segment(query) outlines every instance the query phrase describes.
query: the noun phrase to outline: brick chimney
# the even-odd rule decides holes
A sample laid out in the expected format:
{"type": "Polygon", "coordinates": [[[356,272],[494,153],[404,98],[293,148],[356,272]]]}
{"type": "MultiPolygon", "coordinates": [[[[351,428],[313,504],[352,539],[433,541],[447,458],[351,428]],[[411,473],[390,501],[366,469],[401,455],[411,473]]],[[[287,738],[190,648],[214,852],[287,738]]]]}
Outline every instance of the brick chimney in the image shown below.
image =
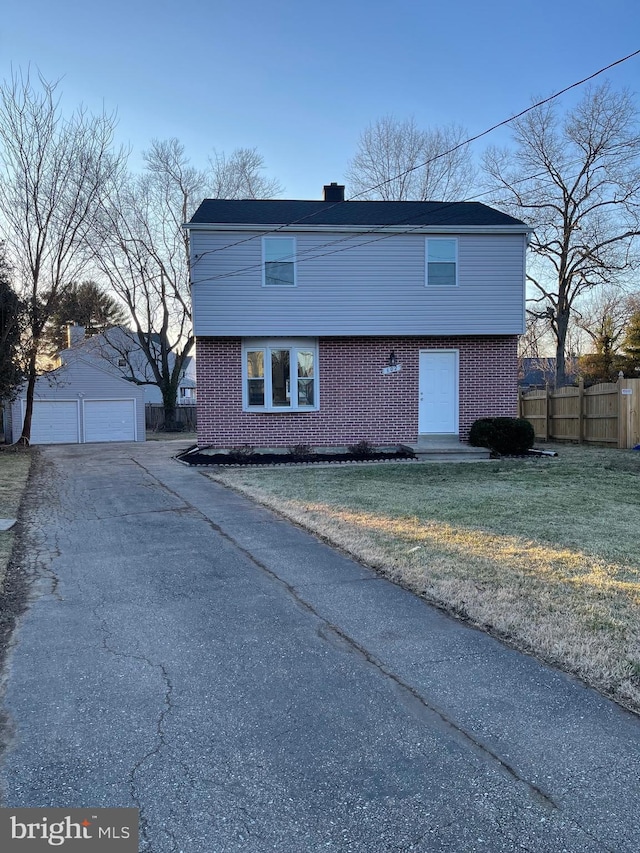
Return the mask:
{"type": "Polygon", "coordinates": [[[337,184],[335,181],[330,184],[324,186],[324,201],[329,202],[344,202],[344,196],[345,186],[337,184]]]}

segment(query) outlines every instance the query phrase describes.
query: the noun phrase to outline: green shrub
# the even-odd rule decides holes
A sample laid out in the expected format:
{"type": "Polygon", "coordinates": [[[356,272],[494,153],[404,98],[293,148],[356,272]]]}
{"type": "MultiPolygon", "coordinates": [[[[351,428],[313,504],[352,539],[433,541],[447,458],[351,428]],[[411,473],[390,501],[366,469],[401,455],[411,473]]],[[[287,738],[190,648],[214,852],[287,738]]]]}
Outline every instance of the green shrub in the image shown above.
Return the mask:
{"type": "Polygon", "coordinates": [[[492,442],[495,432],[495,425],[494,427],[495,418],[484,418],[477,420],[472,424],[469,435],[469,444],[476,447],[492,448],[492,442]]]}
{"type": "Polygon", "coordinates": [[[368,441],[363,439],[358,442],[357,444],[349,445],[348,448],[349,453],[358,458],[367,458],[372,456],[376,450],[375,446],[368,441]]]}
{"type": "Polygon", "coordinates": [[[497,418],[486,418],[475,421],[471,428],[469,436],[469,443],[473,446],[485,447],[500,455],[523,455],[533,446],[535,439],[534,429],[530,422],[522,418],[513,418],[499,417],[497,418]]]}
{"type": "Polygon", "coordinates": [[[229,461],[240,464],[245,463],[255,455],[255,448],[247,444],[238,447],[232,448],[229,450],[228,457],[229,461]]]}
{"type": "Polygon", "coordinates": [[[312,446],[304,443],[297,444],[288,446],[287,451],[289,455],[295,459],[307,457],[313,455],[314,451],[312,446]]]}

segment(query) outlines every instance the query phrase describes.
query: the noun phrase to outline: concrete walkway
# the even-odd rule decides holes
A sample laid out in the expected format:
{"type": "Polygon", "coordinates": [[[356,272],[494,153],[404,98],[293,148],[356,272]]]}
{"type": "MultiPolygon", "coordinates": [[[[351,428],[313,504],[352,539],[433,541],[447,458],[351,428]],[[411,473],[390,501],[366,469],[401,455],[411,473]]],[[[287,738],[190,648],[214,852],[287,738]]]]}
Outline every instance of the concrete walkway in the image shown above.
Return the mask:
{"type": "Polygon", "coordinates": [[[31,603],[18,628],[6,673],[3,790],[4,806],[135,806],[141,809],[141,851],[195,853],[287,853],[415,851],[578,853],[640,851],[640,721],[577,682],[447,617],[291,525],[169,458],[180,444],[56,446],[43,451],[24,524],[17,525],[30,556],[24,567],[31,580],[31,603]]]}

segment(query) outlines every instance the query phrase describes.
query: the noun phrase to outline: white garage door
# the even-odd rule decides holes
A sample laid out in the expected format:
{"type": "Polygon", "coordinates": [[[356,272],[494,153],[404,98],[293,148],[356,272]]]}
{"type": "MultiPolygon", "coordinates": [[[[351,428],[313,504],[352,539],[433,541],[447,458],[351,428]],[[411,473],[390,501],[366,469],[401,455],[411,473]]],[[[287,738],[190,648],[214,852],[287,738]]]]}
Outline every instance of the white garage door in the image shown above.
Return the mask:
{"type": "Polygon", "coordinates": [[[93,401],[84,401],[84,442],[102,442],[135,441],[135,400],[109,400],[93,401]]]}
{"type": "MultiPolygon", "coordinates": [[[[34,401],[31,431],[31,444],[79,443],[78,410],[78,401],[34,401]]],[[[23,418],[26,404],[23,400],[23,418]]]]}

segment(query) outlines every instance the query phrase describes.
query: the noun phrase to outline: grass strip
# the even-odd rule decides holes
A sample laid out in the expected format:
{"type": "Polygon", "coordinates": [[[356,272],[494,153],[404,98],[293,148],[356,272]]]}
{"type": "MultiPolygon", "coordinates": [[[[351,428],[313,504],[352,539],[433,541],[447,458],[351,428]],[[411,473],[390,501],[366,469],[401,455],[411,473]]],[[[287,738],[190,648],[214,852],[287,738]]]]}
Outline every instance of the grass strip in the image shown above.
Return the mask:
{"type": "MultiPolygon", "coordinates": [[[[3,449],[0,453],[0,518],[16,518],[17,516],[22,496],[26,488],[31,462],[31,453],[27,450],[13,450],[3,449]]],[[[11,556],[14,540],[14,533],[12,529],[8,531],[0,531],[0,591],[3,587],[7,564],[11,556]]]]}
{"type": "Polygon", "coordinates": [[[589,447],[560,446],[558,459],[503,460],[496,462],[343,468],[228,469],[209,475],[272,508],[441,607],[570,672],[636,711],[640,711],[640,453],[589,447]]]}

